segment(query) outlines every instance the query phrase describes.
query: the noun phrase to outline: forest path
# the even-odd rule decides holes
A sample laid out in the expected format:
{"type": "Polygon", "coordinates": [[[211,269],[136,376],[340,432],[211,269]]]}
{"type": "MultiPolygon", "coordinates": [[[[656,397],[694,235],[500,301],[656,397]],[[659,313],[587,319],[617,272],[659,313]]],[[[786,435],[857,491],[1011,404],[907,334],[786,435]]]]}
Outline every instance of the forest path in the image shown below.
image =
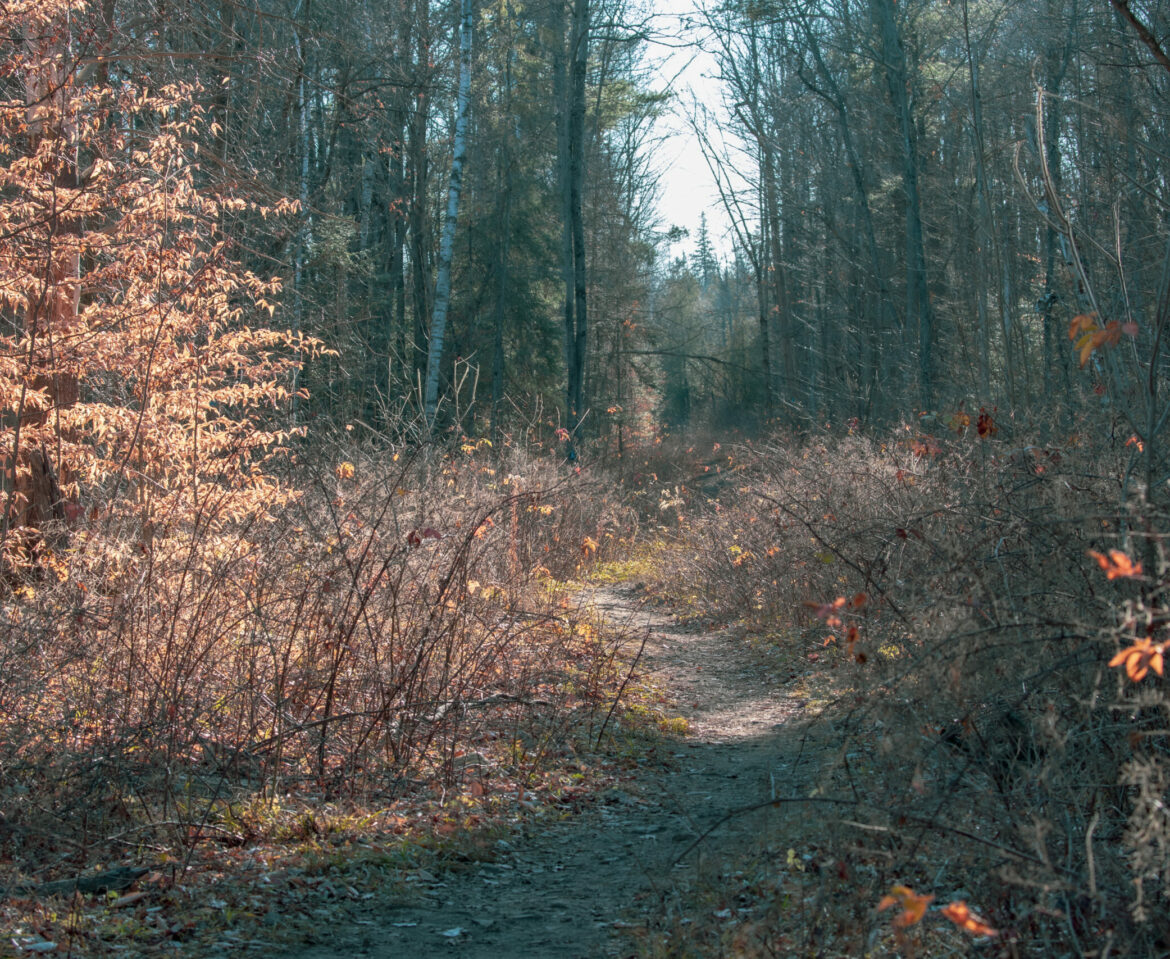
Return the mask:
{"type": "Polygon", "coordinates": [[[729,812],[791,791],[799,737],[791,731],[804,703],[785,694],[746,643],[726,631],[704,632],[651,609],[633,589],[618,586],[589,588],[584,597],[614,627],[647,639],[640,666],[649,680],[677,704],[674,710],[688,719],[691,732],[685,739],[666,742],[662,758],[647,757],[629,782],[608,790],[582,812],[560,822],[538,824],[527,834],[512,838],[501,858],[437,877],[413,902],[395,905],[352,930],[328,929],[329,946],[296,952],[297,959],[325,959],[340,955],[382,958],[455,956],[482,959],[595,957],[629,955],[630,944],[615,934],[664,913],[680,896],[695,868],[718,869],[720,857],[777,823],[758,814],[738,815],[722,822],[729,812]]]}

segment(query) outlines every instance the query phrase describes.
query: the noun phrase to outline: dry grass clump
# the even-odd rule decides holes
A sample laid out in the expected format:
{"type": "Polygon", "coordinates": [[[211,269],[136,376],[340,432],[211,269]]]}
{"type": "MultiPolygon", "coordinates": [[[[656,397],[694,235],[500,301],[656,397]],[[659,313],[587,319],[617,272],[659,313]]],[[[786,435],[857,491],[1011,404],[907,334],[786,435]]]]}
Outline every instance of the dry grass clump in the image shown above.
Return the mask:
{"type": "MultiPolygon", "coordinates": [[[[1170,888],[1170,824],[1166,820],[1170,700],[1156,671],[1170,609],[1167,603],[1166,510],[1124,496],[1127,449],[1014,443],[970,432],[939,440],[908,430],[883,443],[855,436],[736,452],[746,461],[734,491],[685,519],[685,548],[671,551],[671,580],[720,620],[738,620],[786,650],[802,681],[814,676],[836,693],[807,733],[806,754],[818,757],[818,780],[794,783],[790,799],[809,813],[793,844],[817,842],[834,863],[822,880],[846,895],[862,938],[890,921],[874,907],[895,883],[937,898],[923,920],[930,924],[947,901],[968,900],[998,932],[992,950],[1007,955],[1162,955],[1170,948],[1166,901],[1170,888]],[[1140,575],[1116,573],[1110,548],[1146,565],[1140,575]]],[[[899,948],[907,948],[917,924],[903,929],[899,948]]]]}
{"type": "Polygon", "coordinates": [[[303,493],[265,518],[232,516],[230,495],[208,490],[193,518],[135,526],[95,520],[71,531],[56,552],[45,552],[39,574],[12,586],[0,610],[0,887],[23,888],[113,861],[180,862],[200,845],[242,846],[263,838],[296,837],[303,810],[330,803],[377,810],[411,794],[443,798],[471,785],[481,799],[491,792],[493,778],[538,786],[542,759],[575,731],[599,727],[612,705],[614,641],[582,627],[583,617],[559,582],[621,535],[627,520],[594,483],[518,454],[501,463],[471,449],[450,456],[337,454],[303,493]]]}

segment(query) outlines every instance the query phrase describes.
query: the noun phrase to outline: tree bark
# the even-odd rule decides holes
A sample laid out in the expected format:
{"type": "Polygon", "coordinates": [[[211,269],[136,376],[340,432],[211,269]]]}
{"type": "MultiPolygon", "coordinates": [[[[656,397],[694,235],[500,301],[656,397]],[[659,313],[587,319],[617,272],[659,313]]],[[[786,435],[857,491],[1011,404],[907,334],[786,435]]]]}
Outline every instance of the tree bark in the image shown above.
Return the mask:
{"type": "Polygon", "coordinates": [[[437,411],[439,374],[451,291],[451,273],[454,243],[462,185],[470,107],[472,9],[471,0],[462,0],[462,13],[460,31],[460,72],[454,145],[449,185],[446,218],[440,246],[433,315],[431,321],[424,398],[424,414],[428,432],[433,430],[437,411]]]}
{"type": "MultiPolygon", "coordinates": [[[[505,369],[504,328],[510,293],[510,251],[513,190],[512,124],[507,123],[503,139],[498,177],[499,193],[497,219],[499,235],[495,267],[496,277],[496,296],[493,320],[493,350],[491,406],[491,442],[498,449],[501,430],[501,410],[505,369]]],[[[504,117],[510,118],[512,111],[512,52],[510,48],[504,55],[504,117]]]]}
{"type": "Polygon", "coordinates": [[[575,436],[585,412],[585,363],[588,340],[586,266],[583,211],[585,127],[585,96],[590,16],[588,0],[573,0],[567,59],[563,50],[564,22],[563,7],[559,2],[554,5],[557,46],[554,56],[554,97],[558,105],[558,184],[561,196],[562,220],[561,258],[564,289],[564,344],[566,368],[565,412],[567,429],[566,456],[576,459],[575,436]]]}
{"type": "Polygon", "coordinates": [[[869,263],[877,309],[876,328],[868,331],[870,361],[867,374],[865,411],[883,410],[882,395],[887,390],[880,367],[882,346],[899,324],[886,278],[886,272],[877,241],[874,220],[865,179],[865,168],[855,142],[844,93],[825,61],[818,41],[806,17],[801,17],[801,25],[820,80],[819,85],[802,76],[804,83],[831,107],[841,136],[869,263]]]}
{"type": "Polygon", "coordinates": [[[589,0],[575,0],[571,43],[574,54],[571,70],[572,101],[570,119],[570,211],[572,227],[575,316],[575,339],[572,378],[572,430],[576,430],[587,411],[586,402],[585,366],[588,341],[586,254],[583,208],[585,163],[585,100],[589,34],[589,0]]]}
{"type": "Polygon", "coordinates": [[[907,327],[918,331],[918,365],[919,397],[922,410],[931,410],[934,404],[933,311],[929,295],[918,179],[919,175],[918,141],[911,100],[910,80],[901,33],[896,20],[893,0],[871,0],[871,12],[881,36],[882,57],[889,95],[898,125],[902,158],[902,177],[905,207],[906,305],[907,327]]]}
{"type": "Polygon", "coordinates": [[[430,61],[429,0],[416,0],[419,12],[415,42],[414,85],[417,92],[409,130],[408,161],[411,191],[408,224],[411,270],[412,334],[410,365],[412,391],[418,388],[417,400],[422,401],[421,382],[428,353],[426,323],[430,316],[429,247],[427,206],[429,183],[429,160],[427,146],[427,131],[429,120],[429,91],[432,72],[430,61]]]}

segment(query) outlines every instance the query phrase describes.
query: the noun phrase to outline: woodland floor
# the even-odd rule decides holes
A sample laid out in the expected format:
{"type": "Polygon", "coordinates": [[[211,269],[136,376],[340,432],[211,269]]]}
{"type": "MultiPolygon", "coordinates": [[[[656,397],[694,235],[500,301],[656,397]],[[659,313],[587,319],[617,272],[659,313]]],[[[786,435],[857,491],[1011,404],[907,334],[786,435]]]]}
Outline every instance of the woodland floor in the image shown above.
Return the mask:
{"type": "MultiPolygon", "coordinates": [[[[799,810],[731,813],[781,794],[791,795],[814,771],[806,753],[799,767],[801,716],[810,705],[778,682],[762,655],[731,630],[709,631],[700,626],[685,626],[647,602],[636,586],[620,585],[593,588],[588,597],[609,621],[647,637],[641,660],[644,679],[668,697],[673,712],[686,718],[689,729],[685,737],[666,737],[637,759],[635,773],[565,820],[541,823],[501,844],[499,857],[453,872],[426,875],[409,897],[378,906],[346,928],[322,928],[319,943],[285,953],[290,959],[326,959],[340,955],[376,957],[549,957],[626,956],[636,951],[635,938],[646,944],[695,906],[687,892],[733,867],[736,850],[770,840],[787,847],[782,831],[798,829],[799,810]]],[[[751,906],[709,910],[717,918],[734,924],[751,906]]]]}

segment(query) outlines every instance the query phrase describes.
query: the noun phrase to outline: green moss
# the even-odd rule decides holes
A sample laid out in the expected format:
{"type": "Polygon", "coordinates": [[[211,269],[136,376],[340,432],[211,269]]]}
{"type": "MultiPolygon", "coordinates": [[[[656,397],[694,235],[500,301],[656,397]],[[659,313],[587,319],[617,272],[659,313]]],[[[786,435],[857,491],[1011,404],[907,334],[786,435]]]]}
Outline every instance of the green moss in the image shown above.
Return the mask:
{"type": "Polygon", "coordinates": [[[658,720],[658,728],[665,733],[669,735],[683,737],[689,734],[690,730],[689,722],[685,717],[679,716],[672,717],[663,717],[658,720]]]}
{"type": "Polygon", "coordinates": [[[654,566],[648,557],[638,556],[632,558],[599,562],[591,569],[589,578],[591,582],[602,584],[617,584],[647,577],[653,572],[654,566]]]}

